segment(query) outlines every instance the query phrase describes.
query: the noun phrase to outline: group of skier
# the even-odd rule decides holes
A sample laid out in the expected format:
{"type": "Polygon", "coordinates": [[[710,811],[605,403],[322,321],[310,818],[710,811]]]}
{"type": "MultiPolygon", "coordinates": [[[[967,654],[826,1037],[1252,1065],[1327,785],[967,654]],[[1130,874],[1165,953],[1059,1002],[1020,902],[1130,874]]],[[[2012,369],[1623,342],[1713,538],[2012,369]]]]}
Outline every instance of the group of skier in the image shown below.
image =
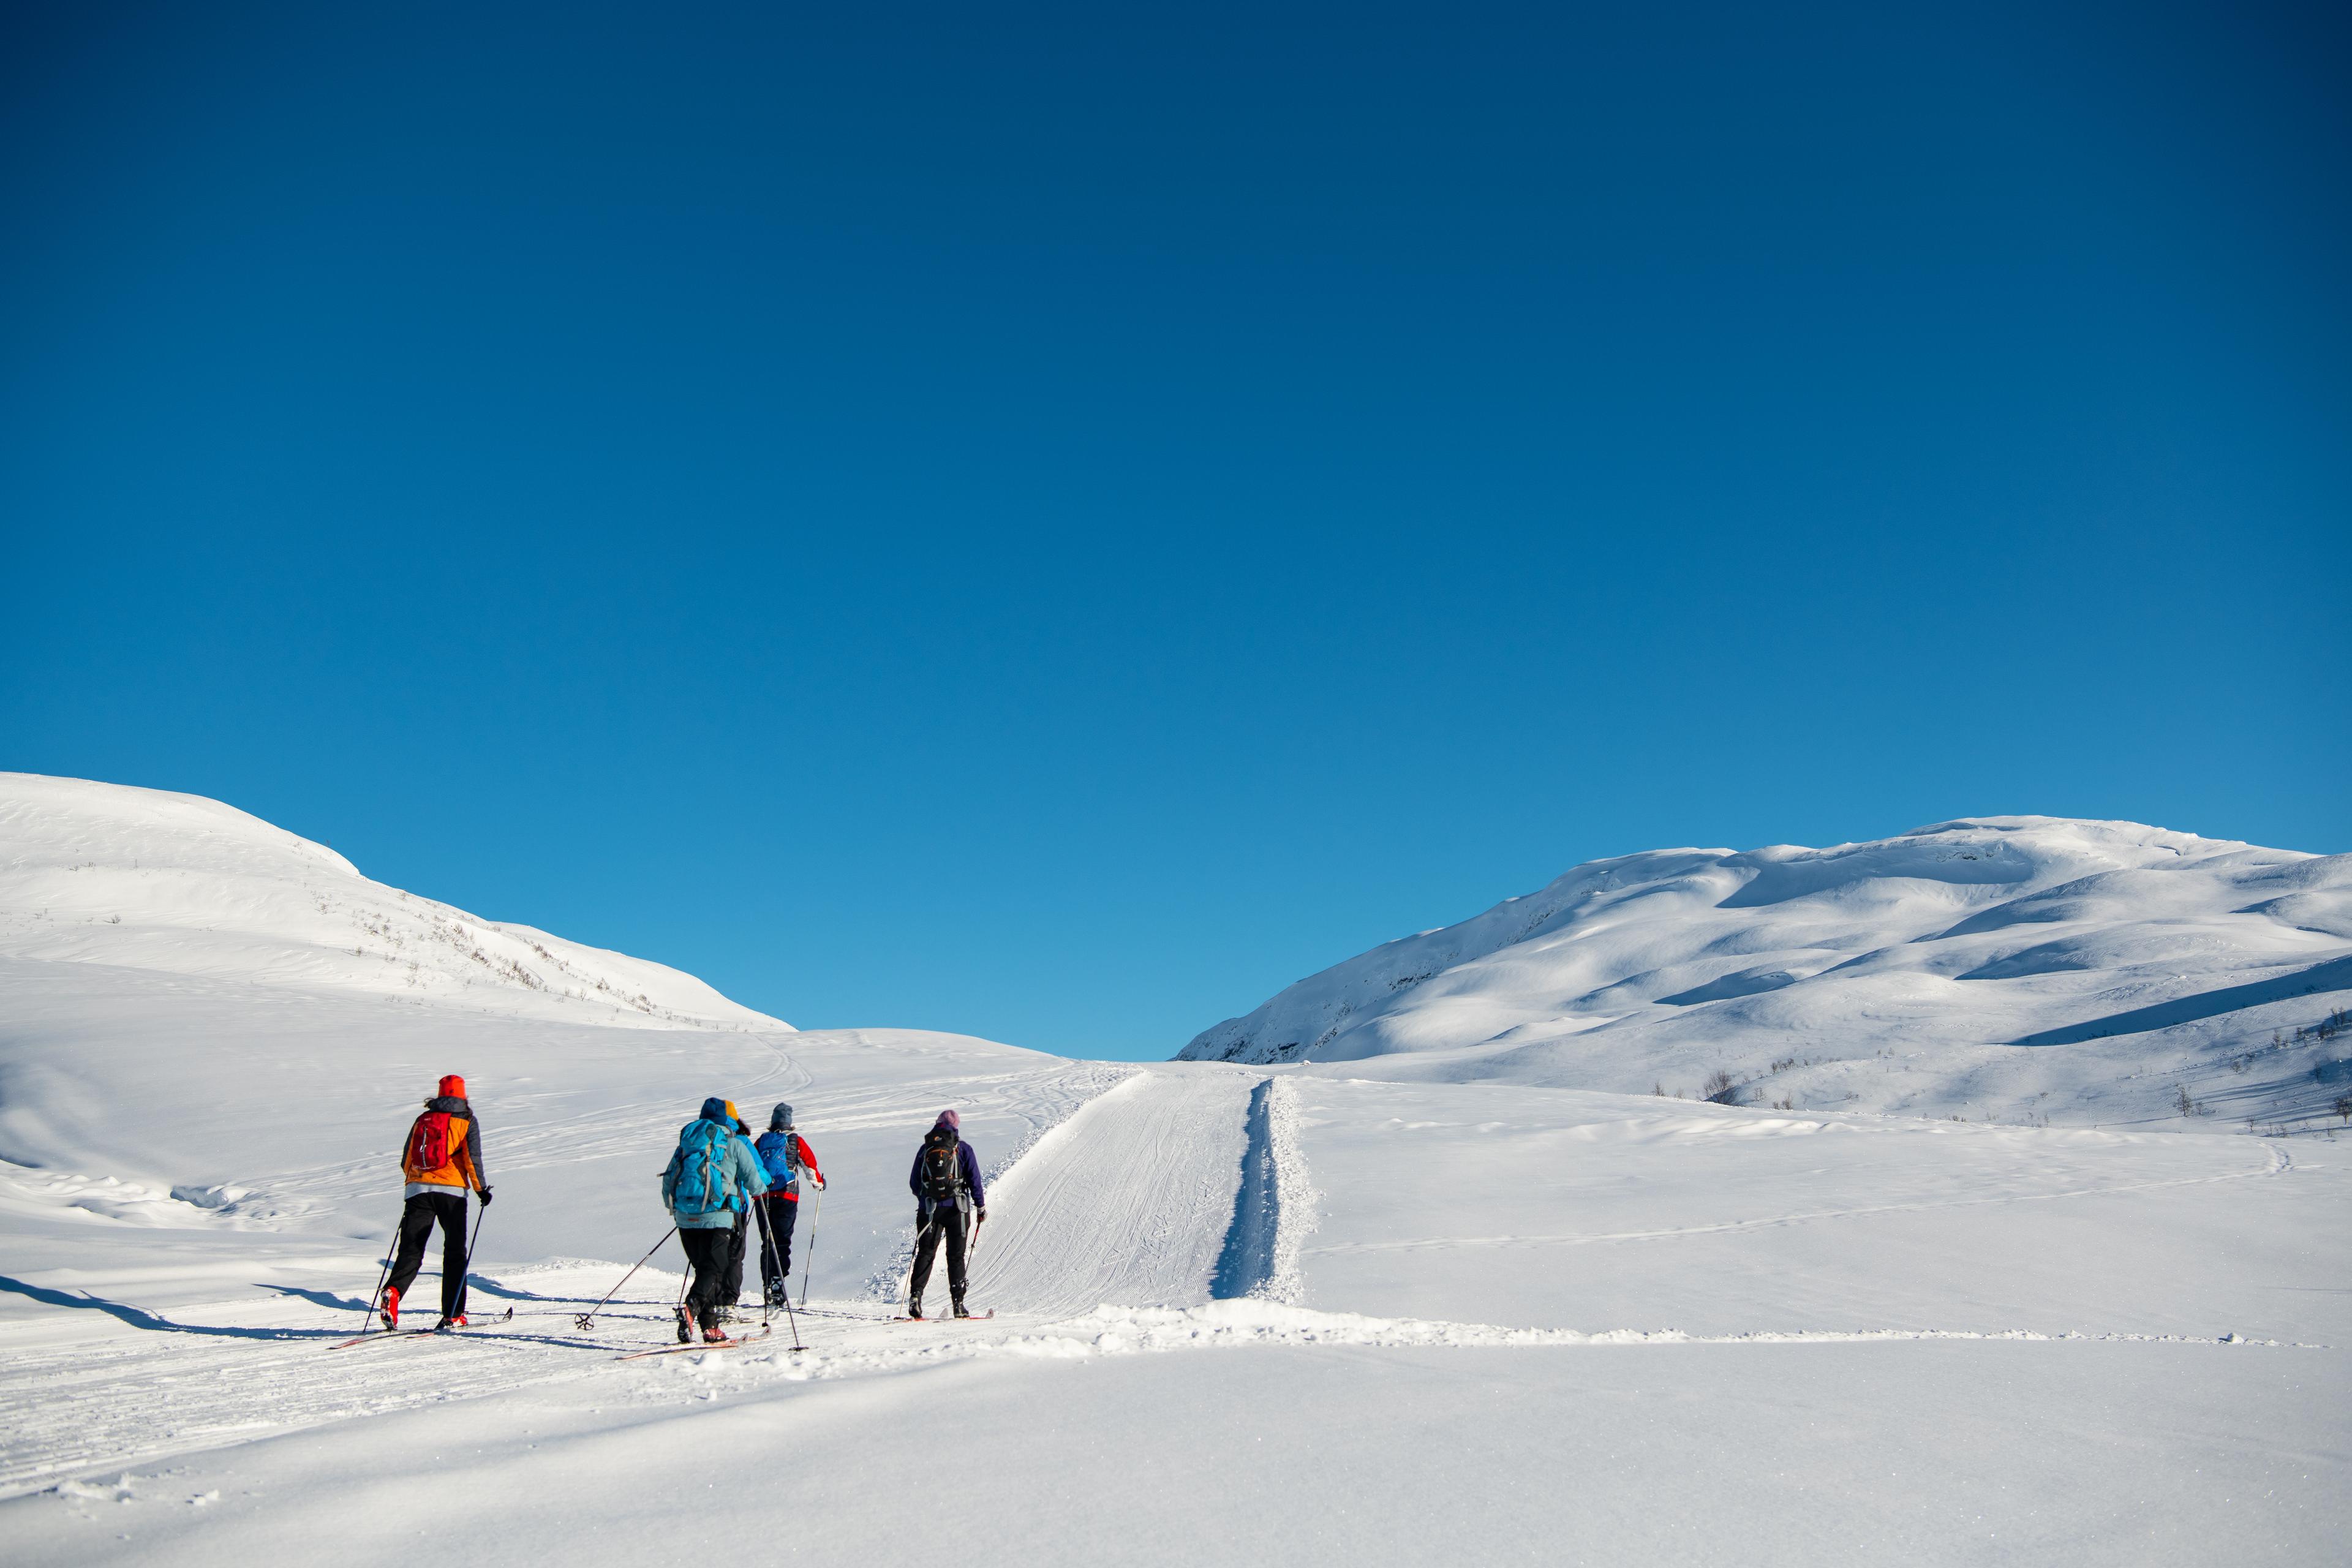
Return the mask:
{"type": "Polygon", "coordinates": [[[719,1325],[740,1300],[750,1232],[761,1232],[763,1300],[772,1307],[787,1301],[791,1247],[803,1170],[819,1193],[825,1185],[809,1146],[793,1128],[793,1107],[780,1102],[772,1110],[768,1130],[755,1141],[731,1101],[716,1097],[704,1100],[699,1116],[683,1129],[661,1183],[662,1200],[670,1210],[691,1268],[691,1282],[677,1314],[680,1342],[725,1342],[728,1337],[719,1325]]]}
{"type": "MultiPolygon", "coordinates": [[[[788,1305],[792,1248],[804,1179],[820,1194],[827,1186],[812,1148],[795,1129],[791,1104],[776,1104],[765,1132],[754,1138],[731,1100],[713,1096],[683,1129],[661,1180],[660,1191],[689,1263],[691,1279],[677,1315],[679,1342],[730,1343],[721,1323],[731,1317],[740,1300],[751,1231],[760,1233],[761,1292],[767,1306],[788,1305]]],[[[470,1260],[467,1194],[477,1193],[485,1209],[493,1199],[484,1172],[480,1128],[459,1075],[448,1075],[413,1122],[401,1156],[405,1195],[396,1253],[377,1307],[386,1329],[397,1328],[402,1300],[421,1268],[425,1247],[436,1223],[444,1233],[440,1330],[466,1327],[466,1272],[470,1260]]],[[[987,1209],[980,1164],[972,1147],[961,1139],[958,1112],[942,1110],[918,1149],[908,1184],[918,1203],[916,1250],[909,1282],[908,1317],[918,1320],[937,1253],[945,1245],[953,1316],[967,1317],[967,1256],[987,1209]]]]}

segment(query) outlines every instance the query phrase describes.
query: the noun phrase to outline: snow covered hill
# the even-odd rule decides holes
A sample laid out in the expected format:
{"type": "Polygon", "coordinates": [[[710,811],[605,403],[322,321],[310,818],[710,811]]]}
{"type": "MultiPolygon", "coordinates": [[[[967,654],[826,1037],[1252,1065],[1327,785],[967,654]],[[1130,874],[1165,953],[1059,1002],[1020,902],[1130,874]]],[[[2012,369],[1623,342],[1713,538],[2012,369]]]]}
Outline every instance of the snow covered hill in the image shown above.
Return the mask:
{"type": "Polygon", "coordinates": [[[791,1026],[733,1003],[691,974],[509,922],[498,922],[367,879],[341,855],[227,805],[204,797],[79,780],[0,772],[0,957],[78,963],[467,1007],[508,1016],[625,1026],[787,1029],[791,1026]]]}
{"type": "MultiPolygon", "coordinates": [[[[403,1559],[427,1526],[488,1562],[655,1563],[718,1539],[842,1563],[947,1555],[978,1565],[1694,1561],[1798,1565],[2066,1561],[2091,1568],[2328,1563],[2352,1523],[2343,1364],[2352,1336],[2352,1181],[2330,1131],[2277,1140],[2196,1121],[2144,1133],[1737,1107],[1453,1076],[1565,1070],[1487,1042],[1320,1062],[1085,1063],[971,1037],[900,1029],[787,1031],[683,976],[377,887],[328,851],[211,802],[67,781],[0,776],[0,1541],[25,1568],[403,1559]],[[789,1100],[827,1180],[803,1196],[793,1266],[800,1311],[738,1347],[622,1360],[673,1341],[681,1261],[656,1185],[681,1124],[713,1093],[756,1119],[789,1100]],[[467,1076],[497,1200],[476,1209],[467,1331],[359,1339],[403,1201],[398,1148],[421,1100],[445,1071],[467,1076]],[[940,1107],[958,1107],[990,1188],[971,1285],[990,1320],[904,1323],[915,1142],[940,1107]]],[[[1548,916],[1599,942],[1643,940],[1666,995],[1763,963],[1806,975],[1910,920],[1942,932],[2011,899],[2116,868],[1975,883],[1876,877],[1742,907],[1790,853],[1617,884],[1569,897],[1548,916]],[[1769,917],[1779,946],[1691,959],[1691,945],[1769,917]],[[1652,909],[1731,924],[1697,937],[1652,909]]],[[[2306,926],[2341,907],[2327,863],[2218,847],[2204,881],[2053,893],[2032,936],[2158,921],[2205,921],[2219,881],[2306,926]]],[[[1806,994],[1808,978],[1740,998],[1608,1002],[1626,1017],[1580,1037],[1806,994]]],[[[1528,948],[1540,899],[1498,910],[1480,958],[1528,948]]],[[[2124,1038],[1968,1048],[2053,1061],[2133,1045],[2124,1038]]],[[[1996,1036],[2076,1026],[2054,1004],[1980,1026],[1996,1036]]],[[[2333,963],[2321,931],[2304,966],[2248,963],[2232,986],[2333,963]]],[[[1506,1011],[1515,997],[1466,986],[1456,1005],[1506,1011]]],[[[410,1306],[436,1301],[437,1246],[410,1306]]],[[[1932,978],[1991,996],[2016,981],[1932,978]]],[[[1440,997],[1441,975],[1394,994],[1440,997]]]]}
{"type": "Polygon", "coordinates": [[[1632,1092],[1717,1093],[1735,1102],[2032,1121],[2126,1121],[2219,1115],[2262,1124],[2316,1122],[2352,1086],[2352,1035],[2328,1021],[2352,987],[2352,859],[2252,847],[2127,823],[2009,816],[1942,823],[1884,840],[1824,848],[1671,849],[1592,862],[1463,923],[1393,942],[1295,984],[1251,1013],[1202,1032],[1180,1058],[1245,1063],[1345,1063],[1357,1077],[1518,1082],[1632,1092]]]}

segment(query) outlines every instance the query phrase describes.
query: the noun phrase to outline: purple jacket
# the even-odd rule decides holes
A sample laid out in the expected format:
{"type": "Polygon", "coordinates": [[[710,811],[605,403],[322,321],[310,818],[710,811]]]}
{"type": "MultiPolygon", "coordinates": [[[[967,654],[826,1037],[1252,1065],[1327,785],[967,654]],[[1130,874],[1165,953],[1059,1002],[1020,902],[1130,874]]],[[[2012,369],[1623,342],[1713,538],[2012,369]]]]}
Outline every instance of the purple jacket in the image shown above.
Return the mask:
{"type": "MultiPolygon", "coordinates": [[[[985,1196],[980,1166],[971,1145],[960,1140],[956,1150],[961,1174],[971,1194],[972,1204],[976,1210],[985,1210],[985,1196]]],[[[928,1208],[929,1204],[922,1181],[922,1157],[919,1148],[910,1169],[909,1183],[910,1190],[923,1207],[928,1208]]]]}

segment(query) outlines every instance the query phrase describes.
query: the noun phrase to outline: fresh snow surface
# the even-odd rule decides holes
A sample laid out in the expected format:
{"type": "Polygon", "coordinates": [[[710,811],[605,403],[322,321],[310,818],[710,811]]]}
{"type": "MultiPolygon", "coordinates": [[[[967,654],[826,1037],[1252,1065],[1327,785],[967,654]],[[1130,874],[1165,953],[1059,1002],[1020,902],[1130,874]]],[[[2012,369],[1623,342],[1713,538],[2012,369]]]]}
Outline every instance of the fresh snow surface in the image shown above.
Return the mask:
{"type": "MultiPolygon", "coordinates": [[[[723,1553],[828,1563],[941,1557],[981,1564],[1454,1563],[2304,1564],[2335,1562],[2352,1515],[2345,1346],[2352,1343],[2352,1184],[2334,1137],[2216,1136],[2211,1120],[2096,1130],[1732,1107],[1517,1082],[1376,1081],[1322,1066],[1076,1062],[965,1037],[893,1029],[788,1031],[679,982],[633,1019],[453,968],[447,986],[389,992],[305,934],[285,885],[354,876],[315,848],[209,803],[162,796],[110,908],[64,903],[50,858],[93,822],[139,820],[142,792],[34,780],[0,814],[0,874],[45,900],[1,909],[0,1012],[0,1547],[15,1564],[385,1563],[446,1549],[480,1564],[675,1563],[723,1553]],[[804,1200],[793,1270],[808,1308],[751,1345],[622,1362],[623,1352],[668,1343],[681,1263],[675,1243],[597,1308],[667,1226],[655,1187],[678,1128],[714,1092],[757,1123],[788,1100],[831,1184],[804,1200]],[[400,1201],[396,1143],[439,1072],[469,1078],[498,1198],[483,1216],[469,1334],[333,1345],[357,1331],[400,1201]],[[991,1178],[970,1322],[893,1322],[913,1235],[907,1173],[921,1131],[954,1105],[991,1178]]],[[[437,1242],[410,1310],[430,1320],[437,1242]]]]}
{"type": "Polygon", "coordinates": [[[1822,848],[1666,849],[1591,863],[1459,924],[1389,942],[1292,985],[1251,1013],[1203,1031],[1179,1054],[1193,1061],[1339,1064],[1354,1076],[1538,1085],[1699,1097],[1720,1071],[1738,1103],[2042,1123],[2231,1122],[2300,1130],[2336,1121],[2335,1102],[2352,1089],[2352,1034],[2326,1022],[2352,1002],[2352,855],[2317,857],[2125,823],[2009,816],[1944,823],[1884,840],[1822,848]]]}
{"type": "Polygon", "coordinates": [[[498,1015],[637,1026],[790,1028],[789,1025],[734,1004],[695,977],[658,964],[575,943],[522,924],[495,921],[367,879],[337,853],[217,802],[192,795],[47,776],[0,773],[0,957],[76,963],[373,996],[388,1002],[457,1004],[498,1015]]]}

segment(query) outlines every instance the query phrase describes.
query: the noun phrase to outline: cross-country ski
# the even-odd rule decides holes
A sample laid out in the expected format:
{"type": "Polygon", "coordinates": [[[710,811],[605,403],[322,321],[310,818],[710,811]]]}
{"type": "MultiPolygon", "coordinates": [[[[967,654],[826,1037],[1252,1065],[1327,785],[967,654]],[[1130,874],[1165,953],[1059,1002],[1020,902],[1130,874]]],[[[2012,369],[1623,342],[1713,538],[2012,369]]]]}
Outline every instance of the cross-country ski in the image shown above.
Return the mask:
{"type": "Polygon", "coordinates": [[[413,1339],[440,1337],[445,1339],[466,1333],[471,1329],[478,1329],[488,1323],[510,1321],[515,1316],[513,1308],[508,1308],[501,1312],[488,1317],[478,1317],[468,1325],[436,1324],[428,1327],[406,1329],[376,1329],[329,1345],[329,1349],[343,1349],[357,1345],[413,1339]]]}
{"type": "Polygon", "coordinates": [[[760,1342],[771,1337],[772,1331],[766,1327],[736,1337],[709,1342],[702,1341],[646,1348],[625,1352],[614,1358],[625,1361],[698,1352],[715,1352],[760,1342]]]}

